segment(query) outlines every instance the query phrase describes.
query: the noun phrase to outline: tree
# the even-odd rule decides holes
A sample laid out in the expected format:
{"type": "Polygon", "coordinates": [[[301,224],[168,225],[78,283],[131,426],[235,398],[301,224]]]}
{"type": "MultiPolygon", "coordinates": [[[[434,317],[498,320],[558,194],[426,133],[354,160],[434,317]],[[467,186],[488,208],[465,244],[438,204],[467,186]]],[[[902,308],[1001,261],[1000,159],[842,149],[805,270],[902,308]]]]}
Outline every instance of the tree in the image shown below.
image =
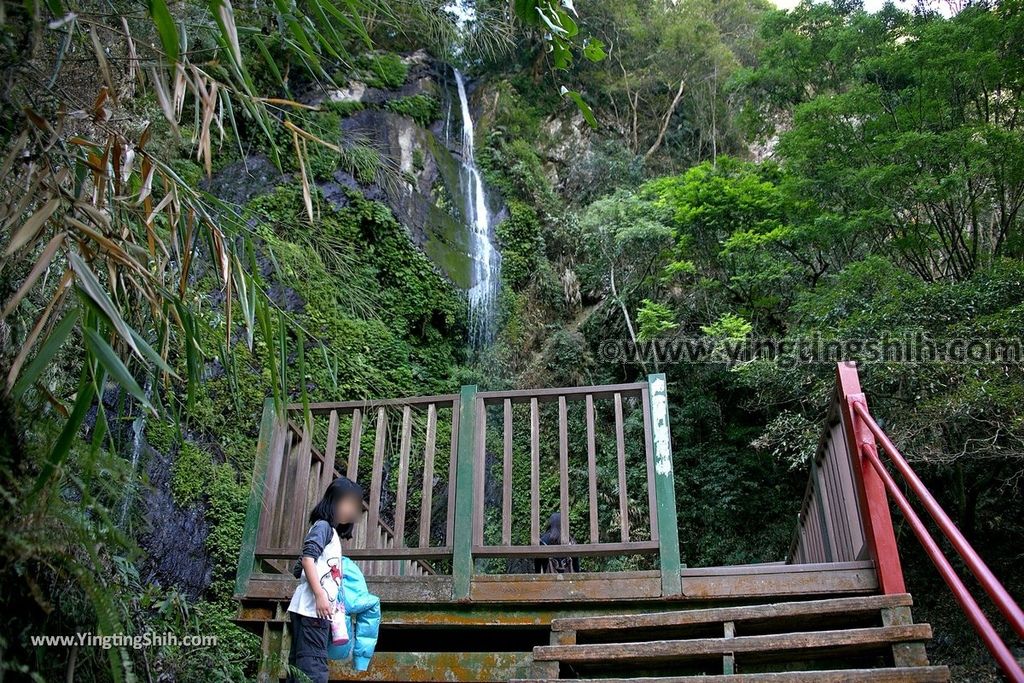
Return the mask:
{"type": "Polygon", "coordinates": [[[803,191],[843,217],[860,225],[859,235],[876,251],[896,250],[901,262],[925,280],[964,280],[1002,254],[1020,254],[1018,229],[1024,198],[1024,70],[1019,37],[1024,29],[1024,16],[1011,2],[997,7],[971,6],[950,19],[932,16],[915,19],[889,11],[876,15],[831,13],[825,30],[814,23],[825,10],[803,6],[791,20],[801,22],[768,49],[770,58],[750,82],[778,84],[778,72],[799,74],[811,70],[835,75],[815,79],[803,89],[783,87],[783,102],[754,96],[755,107],[795,104],[792,128],[781,136],[778,151],[794,175],[803,177],[803,191]],[[850,69],[835,70],[836,57],[849,59],[850,69]],[[867,44],[860,50],[857,37],[867,44]]]}

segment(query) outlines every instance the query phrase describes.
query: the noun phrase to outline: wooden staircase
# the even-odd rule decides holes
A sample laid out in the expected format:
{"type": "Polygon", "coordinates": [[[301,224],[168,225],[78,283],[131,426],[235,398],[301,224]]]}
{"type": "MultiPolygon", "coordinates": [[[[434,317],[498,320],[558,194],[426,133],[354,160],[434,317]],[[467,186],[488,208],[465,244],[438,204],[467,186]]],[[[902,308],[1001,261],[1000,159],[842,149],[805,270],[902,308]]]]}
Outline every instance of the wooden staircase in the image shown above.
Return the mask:
{"type": "Polygon", "coordinates": [[[929,666],[923,643],[932,637],[930,625],[913,623],[910,607],[913,601],[908,593],[690,610],[554,619],[551,625],[551,645],[534,647],[532,677],[519,683],[570,679],[638,683],[762,681],[822,682],[871,681],[929,682],[950,680],[947,667],[929,666]]]}

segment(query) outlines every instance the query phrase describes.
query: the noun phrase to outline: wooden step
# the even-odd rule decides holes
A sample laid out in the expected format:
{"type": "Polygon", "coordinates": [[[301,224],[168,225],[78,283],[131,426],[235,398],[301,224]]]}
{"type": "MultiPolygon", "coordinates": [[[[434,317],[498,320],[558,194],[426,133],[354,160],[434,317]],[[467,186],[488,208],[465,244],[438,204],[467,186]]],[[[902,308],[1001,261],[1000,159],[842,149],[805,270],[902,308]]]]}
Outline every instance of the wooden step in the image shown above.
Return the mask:
{"type": "MultiPolygon", "coordinates": [[[[858,669],[719,675],[702,675],[685,677],[627,678],[574,679],[576,683],[837,683],[944,683],[949,681],[949,669],[944,666],[927,666],[872,669],[858,669]]],[[[510,681],[512,683],[553,683],[560,679],[526,679],[510,681]]]]}
{"type": "Polygon", "coordinates": [[[887,608],[911,606],[913,601],[909,594],[895,594],[779,603],[760,605],[688,610],[639,614],[621,614],[602,616],[559,618],[552,620],[552,631],[573,631],[582,632],[623,631],[641,629],[657,629],[727,622],[741,623],[762,622],[779,619],[808,618],[824,615],[838,614],[851,616],[872,613],[887,608]]]}
{"type": "Polygon", "coordinates": [[[767,653],[776,654],[809,651],[836,653],[906,642],[921,642],[931,638],[932,632],[929,624],[905,625],[747,636],[728,638],[700,638],[681,640],[663,640],[642,642],[535,646],[533,653],[534,662],[552,661],[577,664],[615,664],[692,659],[742,653],[767,653]]]}

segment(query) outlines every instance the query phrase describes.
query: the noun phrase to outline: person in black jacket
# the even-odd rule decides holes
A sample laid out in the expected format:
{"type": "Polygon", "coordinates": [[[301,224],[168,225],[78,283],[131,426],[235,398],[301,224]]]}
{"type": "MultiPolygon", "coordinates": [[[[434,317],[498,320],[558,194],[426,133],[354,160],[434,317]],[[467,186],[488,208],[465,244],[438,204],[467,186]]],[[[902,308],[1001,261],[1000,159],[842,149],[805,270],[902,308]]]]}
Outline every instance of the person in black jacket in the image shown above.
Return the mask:
{"type": "MultiPolygon", "coordinates": [[[[580,571],[579,559],[566,557],[535,558],[535,573],[571,573],[580,571]]],[[[548,529],[540,537],[540,544],[553,546],[574,543],[571,537],[563,541],[561,537],[561,516],[559,512],[555,512],[550,516],[548,529]]]]}

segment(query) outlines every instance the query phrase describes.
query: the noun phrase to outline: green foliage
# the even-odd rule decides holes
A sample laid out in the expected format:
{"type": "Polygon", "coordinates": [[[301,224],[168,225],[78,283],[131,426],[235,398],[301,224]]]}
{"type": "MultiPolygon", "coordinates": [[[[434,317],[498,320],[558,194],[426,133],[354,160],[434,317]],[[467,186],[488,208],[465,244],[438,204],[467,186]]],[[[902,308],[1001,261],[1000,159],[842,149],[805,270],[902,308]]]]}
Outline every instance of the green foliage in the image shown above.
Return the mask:
{"type": "Polygon", "coordinates": [[[646,341],[657,337],[668,331],[678,328],[678,323],[674,322],[674,313],[668,306],[646,299],[641,304],[637,314],[638,331],[637,336],[639,340],[646,341]]]}
{"type": "Polygon", "coordinates": [[[322,108],[335,113],[339,115],[339,117],[344,118],[363,110],[366,108],[366,104],[358,100],[325,100],[321,105],[322,108]]]}
{"type": "Polygon", "coordinates": [[[515,289],[523,288],[536,271],[539,262],[543,257],[543,240],[540,221],[535,212],[528,204],[520,200],[510,199],[507,203],[508,217],[495,227],[502,257],[502,279],[515,289]]]}
{"type": "Polygon", "coordinates": [[[427,94],[419,94],[387,101],[384,105],[385,109],[411,118],[421,126],[427,127],[434,121],[441,117],[440,106],[436,98],[427,94]]]}
{"type": "Polygon", "coordinates": [[[356,62],[357,70],[355,74],[356,78],[365,82],[368,86],[385,89],[395,89],[404,84],[408,71],[408,65],[404,63],[400,55],[388,52],[372,53],[362,55],[356,62]]]}
{"type": "Polygon", "coordinates": [[[177,504],[183,507],[197,503],[209,490],[215,471],[215,467],[209,454],[205,452],[190,442],[184,442],[181,447],[173,468],[171,487],[177,504]]]}
{"type": "Polygon", "coordinates": [[[720,318],[711,324],[700,328],[703,333],[709,336],[727,339],[742,339],[747,337],[753,329],[751,324],[741,317],[731,314],[723,314],[720,318]]]}
{"type": "Polygon", "coordinates": [[[1018,51],[1008,39],[1024,30],[1024,16],[1009,6],[972,6],[948,19],[938,17],[917,21],[891,7],[873,16],[844,5],[829,6],[805,4],[792,14],[775,20],[786,26],[770,50],[764,67],[752,75],[752,82],[769,82],[772,88],[756,88],[756,104],[769,120],[780,107],[793,107],[793,127],[782,136],[779,147],[790,168],[804,177],[802,191],[850,219],[858,219],[871,241],[889,243],[904,266],[924,279],[943,278],[965,279],[1017,244],[1012,237],[1021,202],[1002,199],[1024,193],[1024,125],[1018,115],[1024,90],[1024,72],[1018,51]],[[823,82],[795,83],[793,89],[775,89],[779,79],[804,80],[802,73],[816,73],[823,82]],[[831,65],[841,61],[844,68],[836,71],[831,65]],[[794,79],[797,64],[805,70],[794,79]]]}
{"type": "Polygon", "coordinates": [[[350,173],[361,183],[370,184],[379,181],[383,165],[381,154],[376,148],[363,144],[354,144],[344,147],[338,161],[338,165],[350,173]]]}

